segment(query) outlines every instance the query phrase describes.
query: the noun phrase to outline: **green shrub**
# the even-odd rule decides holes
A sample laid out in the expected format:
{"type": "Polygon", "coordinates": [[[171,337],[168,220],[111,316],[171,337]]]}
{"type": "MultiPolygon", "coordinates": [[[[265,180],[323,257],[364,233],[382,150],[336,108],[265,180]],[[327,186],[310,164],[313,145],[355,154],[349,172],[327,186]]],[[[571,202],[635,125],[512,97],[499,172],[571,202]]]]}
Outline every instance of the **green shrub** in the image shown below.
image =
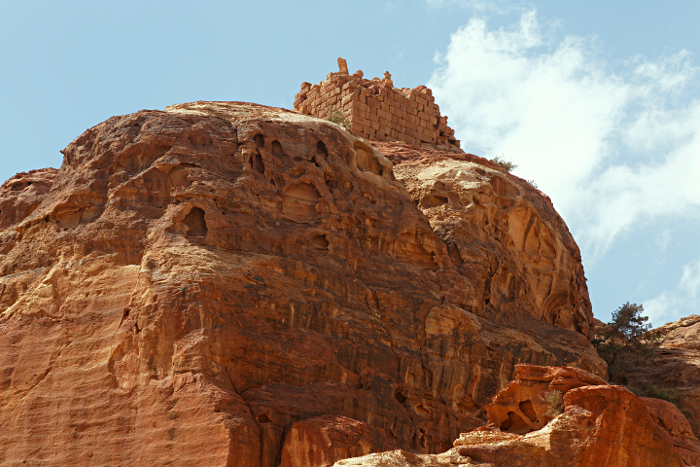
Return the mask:
{"type": "Polygon", "coordinates": [[[540,397],[542,401],[547,403],[549,406],[544,415],[555,418],[563,412],[564,406],[563,396],[563,392],[559,390],[546,390],[540,397]]]}
{"type": "Polygon", "coordinates": [[[327,121],[337,124],[349,131],[350,129],[350,124],[347,119],[343,116],[342,112],[331,105],[329,115],[327,121]]]}
{"type": "Polygon", "coordinates": [[[648,384],[645,389],[641,389],[634,387],[627,387],[638,396],[654,398],[664,400],[669,402],[677,406],[679,401],[678,396],[675,389],[666,389],[660,388],[652,384],[648,384]]]}
{"type": "Polygon", "coordinates": [[[500,166],[508,172],[510,172],[516,168],[517,168],[517,165],[512,162],[507,160],[502,156],[497,156],[492,159],[489,160],[500,166]]]}
{"type": "Polygon", "coordinates": [[[643,306],[627,302],[612,313],[612,320],[603,334],[594,336],[592,340],[599,354],[608,364],[608,373],[611,378],[617,373],[628,370],[642,360],[647,360],[653,356],[653,347],[658,344],[658,340],[652,339],[645,339],[645,335],[652,325],[647,324],[648,317],[643,315],[643,306]]]}

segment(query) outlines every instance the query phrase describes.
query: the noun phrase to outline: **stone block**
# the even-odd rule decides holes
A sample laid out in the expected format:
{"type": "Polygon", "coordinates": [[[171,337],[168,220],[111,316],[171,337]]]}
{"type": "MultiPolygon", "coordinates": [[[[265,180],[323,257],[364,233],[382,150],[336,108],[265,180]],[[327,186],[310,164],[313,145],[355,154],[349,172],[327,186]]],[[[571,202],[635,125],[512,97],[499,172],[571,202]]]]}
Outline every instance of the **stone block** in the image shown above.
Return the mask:
{"type": "Polygon", "coordinates": [[[364,126],[361,123],[354,121],[354,118],[353,121],[351,123],[351,127],[353,131],[357,132],[361,132],[364,130],[364,126]]]}
{"type": "Polygon", "coordinates": [[[339,57],[337,61],[339,69],[340,72],[345,74],[349,74],[349,73],[346,60],[342,58],[339,57]]]}

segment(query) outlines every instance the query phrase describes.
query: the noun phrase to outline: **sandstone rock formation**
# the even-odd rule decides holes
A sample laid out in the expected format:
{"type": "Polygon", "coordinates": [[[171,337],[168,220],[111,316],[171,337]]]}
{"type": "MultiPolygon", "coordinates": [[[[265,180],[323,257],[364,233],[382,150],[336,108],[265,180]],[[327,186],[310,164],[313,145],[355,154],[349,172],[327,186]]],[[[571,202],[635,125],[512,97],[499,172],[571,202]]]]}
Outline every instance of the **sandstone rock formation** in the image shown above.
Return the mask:
{"type": "Polygon", "coordinates": [[[476,157],[385,143],[378,149],[331,123],[284,110],[243,103],[202,102],[114,117],[86,131],[65,149],[62,168],[19,175],[0,187],[0,465],[162,465],[268,467],[297,462],[313,440],[320,452],[302,461],[322,466],[343,456],[396,447],[419,454],[446,451],[460,434],[483,424],[485,405],[512,379],[517,362],[575,366],[603,376],[606,368],[586,338],[592,318],[577,246],[545,196],[521,180],[476,157]]]}
{"type": "Polygon", "coordinates": [[[553,392],[551,396],[557,398],[574,388],[595,385],[606,385],[606,381],[599,377],[575,368],[547,367],[540,367],[529,365],[516,365],[516,380],[511,382],[493,398],[493,402],[486,407],[489,422],[504,432],[524,434],[541,429],[559,414],[552,410],[552,403],[545,395],[548,391],[553,392]]]}
{"type": "Polygon", "coordinates": [[[554,210],[548,198],[524,180],[509,175],[496,165],[476,156],[464,154],[447,157],[439,152],[377,142],[374,146],[396,164],[395,173],[407,188],[413,201],[430,220],[431,225],[448,247],[450,256],[461,274],[485,285],[483,303],[489,314],[517,315],[523,308],[539,319],[589,336],[592,313],[578,247],[562,220],[554,210]]]}
{"type": "Polygon", "coordinates": [[[41,203],[44,197],[51,187],[58,170],[51,168],[35,170],[26,173],[20,173],[11,178],[0,187],[0,230],[13,234],[12,230],[7,228],[29,216],[41,203]]]}
{"type": "Polygon", "coordinates": [[[387,441],[386,437],[370,424],[346,417],[326,415],[318,418],[308,419],[293,423],[287,432],[284,447],[281,454],[280,467],[311,466],[332,466],[337,460],[361,456],[376,452],[390,451],[398,448],[394,443],[387,441]]]}
{"type": "Polygon", "coordinates": [[[661,391],[674,396],[679,407],[687,418],[694,434],[700,437],[700,340],[698,336],[700,332],[700,316],[692,315],[652,330],[648,334],[660,336],[659,345],[654,348],[653,355],[650,359],[639,359],[635,362],[630,362],[628,370],[614,376],[620,382],[642,392],[648,392],[661,391]]]}
{"type": "Polygon", "coordinates": [[[678,409],[665,401],[639,398],[624,387],[606,384],[590,385],[599,382],[599,378],[578,369],[562,368],[546,368],[529,365],[517,365],[518,379],[497,395],[489,408],[489,425],[461,435],[454,448],[443,454],[418,456],[400,451],[337,461],[336,466],[392,467],[397,466],[442,466],[453,465],[495,467],[585,467],[589,466],[626,467],[687,466],[696,465],[700,460],[698,441],[689,431],[688,423],[678,409]],[[525,427],[517,422],[505,424],[509,419],[502,420],[501,414],[506,411],[520,420],[541,419],[542,415],[534,401],[541,401],[548,390],[559,390],[563,395],[563,412],[540,426],[525,427]]]}

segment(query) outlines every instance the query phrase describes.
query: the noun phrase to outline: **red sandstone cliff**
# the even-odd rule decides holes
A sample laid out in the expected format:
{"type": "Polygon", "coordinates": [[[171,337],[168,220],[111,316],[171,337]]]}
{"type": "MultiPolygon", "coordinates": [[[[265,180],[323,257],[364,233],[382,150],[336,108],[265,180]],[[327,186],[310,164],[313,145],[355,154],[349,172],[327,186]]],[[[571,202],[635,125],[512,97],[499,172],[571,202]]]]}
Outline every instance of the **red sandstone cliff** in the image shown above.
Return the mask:
{"type": "Polygon", "coordinates": [[[115,117],[85,132],[66,148],[62,168],[17,175],[0,189],[0,465],[152,465],[225,466],[327,465],[341,458],[397,448],[420,453],[443,453],[463,433],[483,424],[486,404],[513,378],[516,363],[575,366],[603,376],[605,367],[586,338],[592,318],[578,247],[545,195],[477,156],[418,149],[398,143],[369,144],[329,122],[278,109],[242,103],[203,102],[115,117]]]}

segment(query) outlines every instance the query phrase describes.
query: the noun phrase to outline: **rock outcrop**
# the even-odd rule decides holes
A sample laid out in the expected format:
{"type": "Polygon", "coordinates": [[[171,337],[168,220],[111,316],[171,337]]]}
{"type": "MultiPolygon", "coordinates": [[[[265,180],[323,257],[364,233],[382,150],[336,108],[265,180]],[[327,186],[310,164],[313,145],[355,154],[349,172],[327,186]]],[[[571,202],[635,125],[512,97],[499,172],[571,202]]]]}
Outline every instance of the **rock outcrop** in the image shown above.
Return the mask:
{"type": "Polygon", "coordinates": [[[51,168],[35,170],[26,173],[20,173],[11,178],[0,187],[0,232],[2,232],[2,245],[9,243],[9,237],[13,237],[17,233],[12,229],[8,228],[29,216],[41,203],[52,185],[58,170],[51,168]]]}
{"type": "Polygon", "coordinates": [[[692,315],[649,331],[649,335],[656,335],[659,340],[659,345],[654,347],[652,358],[630,362],[629,369],[614,376],[619,382],[644,392],[662,392],[674,399],[688,420],[694,434],[700,437],[700,338],[700,316],[692,315]]]}
{"type": "Polygon", "coordinates": [[[396,164],[395,173],[408,189],[412,200],[429,219],[432,227],[445,243],[456,268],[474,282],[486,284],[482,301],[484,309],[491,315],[517,315],[524,309],[540,320],[589,336],[592,313],[578,247],[562,220],[554,210],[549,199],[525,181],[505,173],[501,167],[469,154],[446,157],[445,153],[377,142],[374,146],[396,164]]]}
{"type": "Polygon", "coordinates": [[[343,457],[396,447],[420,454],[446,451],[460,434],[484,424],[485,406],[513,377],[516,364],[568,365],[604,376],[606,367],[586,338],[592,319],[578,248],[544,194],[479,157],[385,143],[373,146],[329,122],[283,110],[244,103],[202,102],[115,117],[86,131],[65,149],[62,169],[20,174],[0,188],[0,465],[162,465],[266,467],[303,462],[320,467],[343,457]],[[319,446],[316,454],[304,459],[311,443],[319,446]]]}
{"type": "Polygon", "coordinates": [[[622,386],[603,384],[589,385],[601,382],[598,377],[578,369],[562,368],[546,368],[529,365],[518,365],[517,372],[518,378],[496,396],[489,408],[489,425],[461,435],[454,443],[455,447],[440,455],[417,455],[400,451],[371,455],[337,462],[336,466],[363,466],[370,467],[409,466],[423,467],[453,465],[495,467],[583,467],[593,466],[622,467],[691,466],[700,462],[699,441],[690,432],[687,420],[672,404],[657,399],[639,398],[622,386]],[[542,421],[544,413],[539,410],[543,406],[535,401],[547,403],[552,391],[558,391],[562,398],[561,412],[546,417],[546,424],[528,427],[517,421],[510,423],[501,416],[504,411],[520,420],[542,421]]]}

